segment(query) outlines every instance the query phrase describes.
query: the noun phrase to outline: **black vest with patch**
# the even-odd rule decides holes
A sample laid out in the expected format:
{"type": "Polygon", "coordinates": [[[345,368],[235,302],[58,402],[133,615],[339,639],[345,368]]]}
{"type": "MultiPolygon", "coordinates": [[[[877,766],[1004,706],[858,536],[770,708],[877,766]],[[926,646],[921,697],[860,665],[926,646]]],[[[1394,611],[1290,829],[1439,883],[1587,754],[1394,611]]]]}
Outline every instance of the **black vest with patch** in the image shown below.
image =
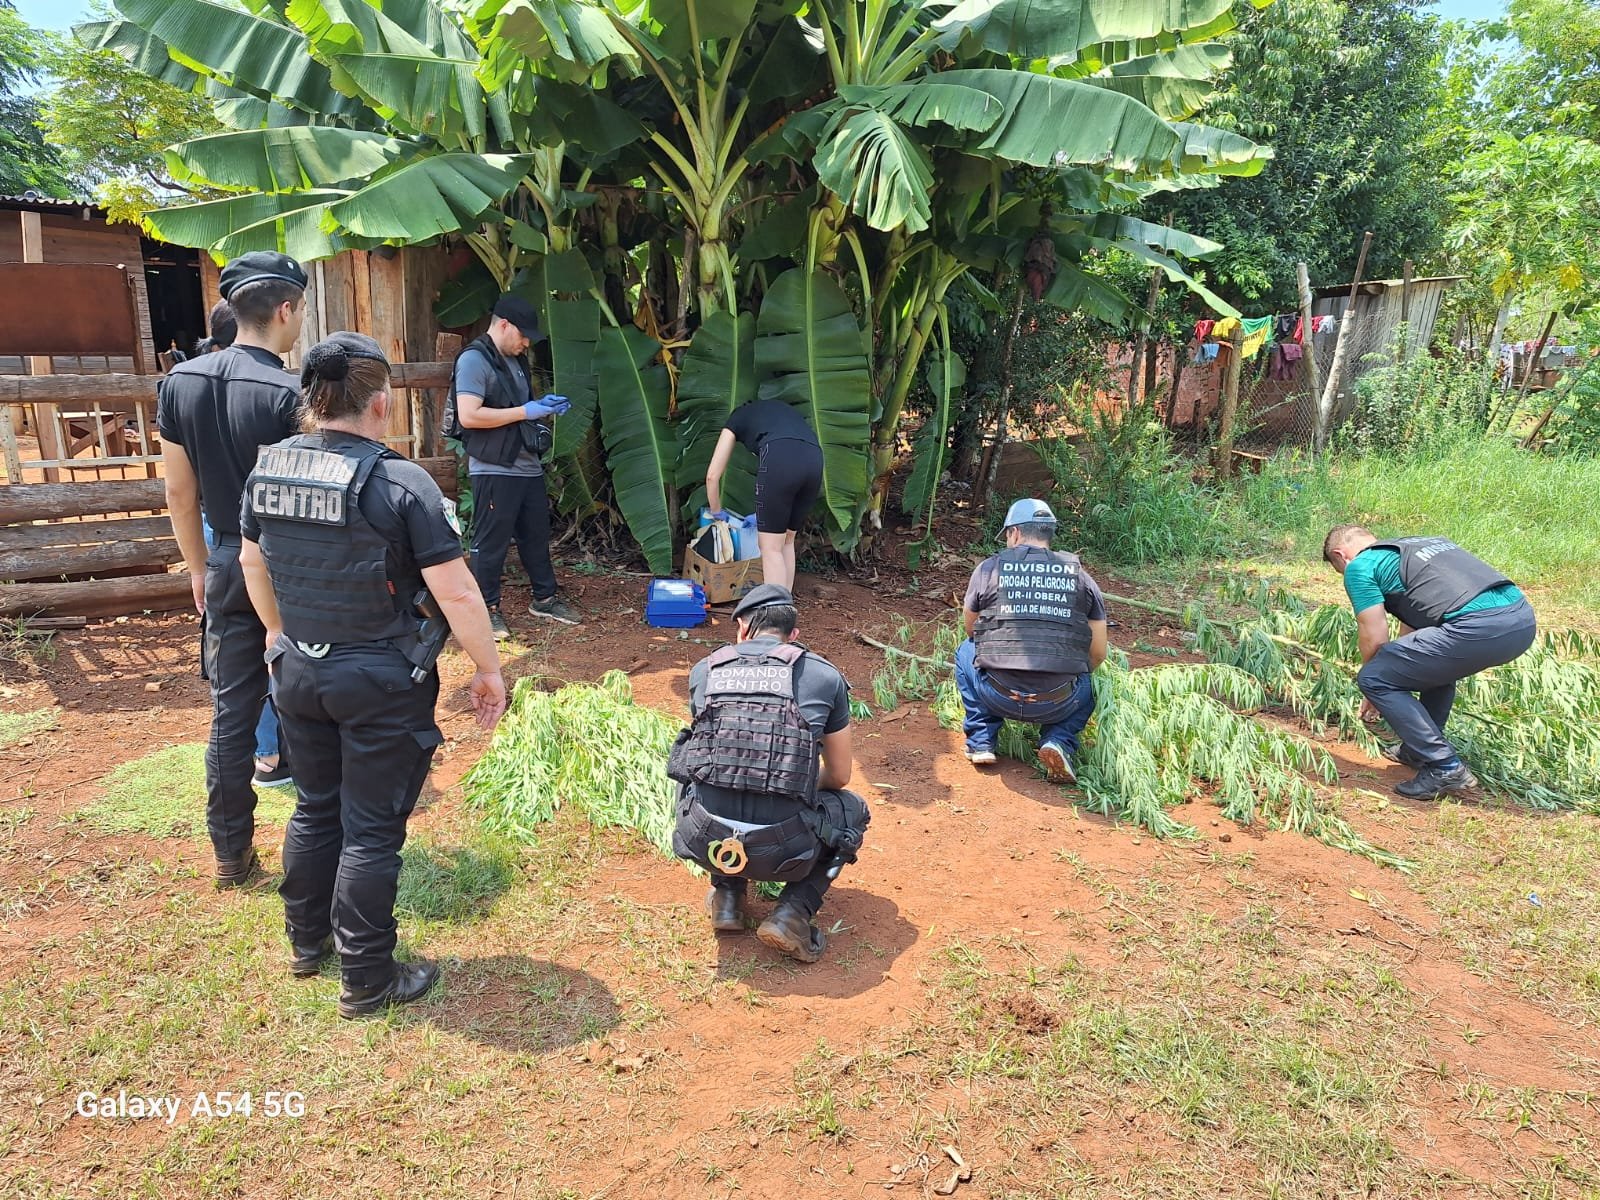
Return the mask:
{"type": "Polygon", "coordinates": [[[359,508],[360,493],[380,461],[401,456],[372,441],[331,450],[322,434],[301,435],[260,450],[257,465],[248,482],[245,498],[260,528],[260,548],[268,568],[286,636],[305,643],[357,643],[414,637],[421,623],[410,604],[422,585],[420,576],[397,579],[391,576],[388,541],[366,520],[359,508]]]}
{"type": "Polygon", "coordinates": [[[1073,554],[1022,544],[1002,551],[998,556],[998,595],[995,603],[980,614],[974,629],[977,665],[985,670],[1038,672],[1064,676],[1088,674],[1090,667],[1088,656],[1092,638],[1079,579],[1080,560],[1073,554]]]}
{"type": "MultiPolygon", "coordinates": [[[[457,409],[455,371],[453,367],[445,419],[444,435],[460,440],[472,459],[501,466],[511,466],[525,449],[540,454],[533,422],[520,422],[487,429],[467,428],[460,424],[457,409]]],[[[479,350],[493,367],[494,380],[490,393],[482,398],[484,407],[503,410],[522,406],[530,397],[527,387],[519,388],[507,361],[486,332],[461,351],[479,350]]],[[[521,361],[526,379],[532,380],[530,365],[525,357],[521,361]]],[[[461,358],[459,354],[455,361],[457,368],[461,358]]]]}
{"type": "Polygon", "coordinates": [[[736,646],[724,646],[710,656],[701,709],[669,758],[669,776],[679,781],[812,803],[816,790],[821,746],[796,701],[794,669],[806,651],[793,643],[779,643],[758,656],[741,654],[736,646]]]}
{"type": "Polygon", "coordinates": [[[1407,627],[1418,629],[1443,625],[1445,614],[1457,611],[1483,592],[1513,582],[1493,567],[1445,538],[1421,536],[1401,538],[1376,544],[1371,548],[1397,551],[1400,556],[1400,574],[1405,594],[1385,598],[1384,607],[1407,627]]]}

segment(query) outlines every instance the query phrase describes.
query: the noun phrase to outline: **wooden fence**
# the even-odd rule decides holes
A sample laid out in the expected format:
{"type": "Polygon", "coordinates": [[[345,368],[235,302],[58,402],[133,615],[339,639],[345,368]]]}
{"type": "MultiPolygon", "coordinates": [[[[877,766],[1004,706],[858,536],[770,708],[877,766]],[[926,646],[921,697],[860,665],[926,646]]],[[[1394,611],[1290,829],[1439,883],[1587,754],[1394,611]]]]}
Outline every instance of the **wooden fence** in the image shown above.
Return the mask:
{"type": "MultiPolygon", "coordinates": [[[[192,598],[187,574],[168,569],[182,559],[165,512],[164,482],[159,478],[160,448],[154,425],[154,376],[108,374],[0,377],[0,439],[3,443],[7,482],[0,486],[0,617],[118,615],[189,608],[192,598]],[[29,406],[35,422],[72,420],[74,414],[88,414],[100,431],[87,438],[79,431],[75,455],[45,460],[18,439],[9,416],[12,406],[29,406]],[[125,438],[130,415],[137,440],[120,454],[107,425],[122,420],[125,438]],[[60,474],[93,473],[90,479],[60,481],[60,474]],[[125,476],[132,470],[133,478],[104,478],[109,470],[125,476]]],[[[386,440],[404,453],[416,444],[424,450],[419,460],[452,496],[456,489],[456,459],[436,456],[439,406],[450,376],[450,362],[400,363],[392,369],[399,417],[386,440]]]]}

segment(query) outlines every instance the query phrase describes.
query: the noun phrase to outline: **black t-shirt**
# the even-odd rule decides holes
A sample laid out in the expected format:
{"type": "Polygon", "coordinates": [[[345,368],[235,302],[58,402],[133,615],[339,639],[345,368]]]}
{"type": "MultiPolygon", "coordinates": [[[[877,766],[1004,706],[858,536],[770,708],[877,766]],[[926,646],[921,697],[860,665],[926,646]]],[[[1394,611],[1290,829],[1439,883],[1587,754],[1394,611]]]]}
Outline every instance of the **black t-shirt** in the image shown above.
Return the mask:
{"type": "Polygon", "coordinates": [[[794,440],[804,442],[814,447],[819,445],[817,437],[803,416],[786,402],[775,399],[758,399],[739,407],[731,413],[724,427],[735,433],[740,443],[758,455],[767,442],[777,440],[794,440]]]}
{"type": "MultiPolygon", "coordinates": [[[[823,736],[844,730],[850,723],[849,686],[840,672],[822,656],[809,652],[795,665],[794,684],[796,702],[819,744],[823,736]]],[[[706,809],[719,817],[755,824],[767,824],[788,819],[795,811],[794,801],[719,788],[696,785],[696,796],[706,809]]],[[[706,679],[709,672],[708,659],[703,659],[691,669],[689,679],[691,715],[703,710],[706,679]]],[[[740,653],[757,656],[776,645],[776,637],[759,637],[739,645],[740,653]]]]}
{"type": "MultiPolygon", "coordinates": [[[[389,544],[390,579],[412,575],[423,569],[463,557],[459,531],[451,508],[433,478],[420,465],[403,458],[385,458],[375,465],[359,496],[358,507],[363,517],[389,544]]],[[[325,431],[322,435],[325,448],[331,451],[367,444],[367,439],[343,432],[325,431]]],[[[238,515],[244,539],[260,541],[260,523],[247,504],[238,515]]]]}
{"type": "MultiPolygon", "coordinates": [[[[972,573],[964,601],[964,609],[979,614],[999,603],[999,555],[984,559],[972,573]]],[[[1039,693],[1053,691],[1065,682],[1065,677],[1038,672],[992,670],[987,672],[991,680],[999,686],[1023,693],[1039,693]]],[[[1078,585],[1083,598],[1082,604],[1085,617],[1090,621],[1105,621],[1107,617],[1103,594],[1097,582],[1079,565],[1078,585]]]]}
{"type": "Polygon", "coordinates": [[[281,358],[260,347],[237,346],[176,365],[163,379],[158,391],[157,424],[162,440],[184,447],[197,476],[201,503],[210,526],[218,533],[239,534],[239,511],[245,480],[255,464],[259,447],[281,441],[299,432],[300,393],[297,379],[284,369],[281,358]]]}

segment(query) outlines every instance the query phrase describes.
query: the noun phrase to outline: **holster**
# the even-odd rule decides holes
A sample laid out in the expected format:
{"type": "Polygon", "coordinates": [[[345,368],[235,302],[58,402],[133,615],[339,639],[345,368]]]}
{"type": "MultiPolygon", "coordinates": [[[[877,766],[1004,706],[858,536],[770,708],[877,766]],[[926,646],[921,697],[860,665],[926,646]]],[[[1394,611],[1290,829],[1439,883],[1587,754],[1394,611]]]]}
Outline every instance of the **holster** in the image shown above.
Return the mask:
{"type": "Polygon", "coordinates": [[[761,881],[796,882],[809,876],[826,848],[814,831],[810,810],[802,810],[785,821],[744,832],[728,824],[701,806],[691,787],[680,788],[677,822],[673,834],[673,850],[677,856],[693,862],[712,873],[724,874],[709,861],[708,851],[713,842],[736,840],[744,847],[746,862],[738,877],[761,881]]]}

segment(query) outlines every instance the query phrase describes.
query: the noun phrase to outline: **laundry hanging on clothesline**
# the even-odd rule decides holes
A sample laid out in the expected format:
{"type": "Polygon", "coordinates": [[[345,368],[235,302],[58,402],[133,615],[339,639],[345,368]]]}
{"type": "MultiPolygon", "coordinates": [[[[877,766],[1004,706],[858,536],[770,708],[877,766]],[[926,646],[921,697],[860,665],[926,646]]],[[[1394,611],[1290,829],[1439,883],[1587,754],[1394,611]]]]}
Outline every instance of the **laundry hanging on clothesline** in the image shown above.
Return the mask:
{"type": "Polygon", "coordinates": [[[1231,339],[1236,329],[1242,331],[1241,359],[1246,360],[1253,358],[1266,344],[1275,324],[1275,317],[1251,318],[1230,318],[1216,322],[1212,333],[1219,341],[1231,339]]]}

